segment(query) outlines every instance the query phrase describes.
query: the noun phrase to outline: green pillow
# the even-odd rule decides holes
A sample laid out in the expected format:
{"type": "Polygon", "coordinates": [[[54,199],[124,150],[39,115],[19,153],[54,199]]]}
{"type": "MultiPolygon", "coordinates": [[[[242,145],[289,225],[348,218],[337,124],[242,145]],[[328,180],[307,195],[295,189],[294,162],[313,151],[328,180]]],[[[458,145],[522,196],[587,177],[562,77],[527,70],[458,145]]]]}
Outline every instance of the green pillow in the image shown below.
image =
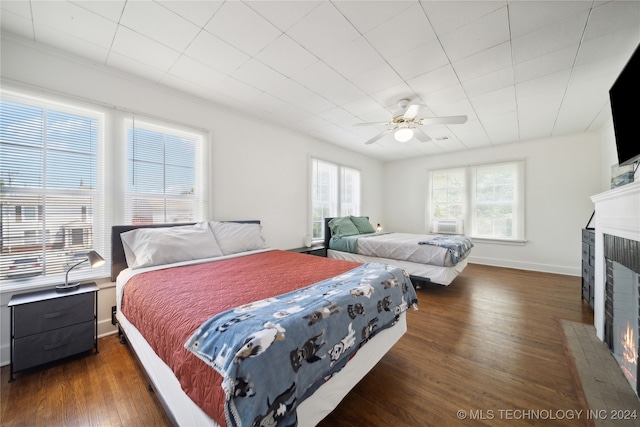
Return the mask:
{"type": "Polygon", "coordinates": [[[349,217],[339,217],[333,219],[329,221],[329,226],[332,232],[332,236],[345,236],[356,235],[360,233],[349,217]]]}
{"type": "Polygon", "coordinates": [[[359,232],[359,234],[372,233],[376,232],[375,231],[374,227],[371,225],[367,217],[360,217],[350,216],[350,218],[352,222],[355,226],[359,232]]]}

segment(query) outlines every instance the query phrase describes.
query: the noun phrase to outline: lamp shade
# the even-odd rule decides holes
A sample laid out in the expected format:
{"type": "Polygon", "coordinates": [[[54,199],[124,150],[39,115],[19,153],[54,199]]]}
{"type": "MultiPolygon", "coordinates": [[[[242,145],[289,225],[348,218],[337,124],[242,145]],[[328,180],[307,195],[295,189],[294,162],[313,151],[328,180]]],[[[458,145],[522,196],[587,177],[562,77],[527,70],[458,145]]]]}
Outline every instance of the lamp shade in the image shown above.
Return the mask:
{"type": "Polygon", "coordinates": [[[412,129],[408,128],[400,128],[395,131],[394,136],[395,139],[400,142],[406,142],[410,140],[413,137],[414,133],[412,129]]]}
{"type": "Polygon", "coordinates": [[[86,253],[86,258],[77,263],[69,268],[66,273],[65,280],[65,284],[56,286],[56,290],[60,292],[68,291],[79,287],[80,283],[69,283],[68,280],[69,272],[76,267],[88,260],[90,264],[91,268],[98,267],[105,264],[105,259],[96,252],[92,250],[86,253]]]}
{"type": "Polygon", "coordinates": [[[92,268],[98,267],[104,265],[106,261],[105,261],[103,257],[98,254],[97,252],[92,250],[87,253],[87,257],[92,268]]]}

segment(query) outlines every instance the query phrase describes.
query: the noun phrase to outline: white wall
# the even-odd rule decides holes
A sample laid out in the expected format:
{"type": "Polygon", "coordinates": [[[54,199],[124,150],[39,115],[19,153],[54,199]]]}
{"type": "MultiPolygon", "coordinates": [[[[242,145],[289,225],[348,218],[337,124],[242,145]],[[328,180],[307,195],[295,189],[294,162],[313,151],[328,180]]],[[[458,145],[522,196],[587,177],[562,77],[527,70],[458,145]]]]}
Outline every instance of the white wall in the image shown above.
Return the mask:
{"type": "Polygon", "coordinates": [[[600,135],[593,133],[503,145],[495,147],[387,163],[384,168],[384,205],[385,231],[426,232],[425,219],[428,170],[520,159],[525,159],[525,232],[527,243],[523,246],[476,242],[468,261],[476,263],[573,275],[581,275],[581,230],[587,223],[593,211],[593,206],[589,197],[600,190],[600,135]]]}
{"type": "MultiPolygon", "coordinates": [[[[59,97],[94,102],[169,120],[209,131],[211,141],[210,204],[210,218],[219,220],[238,219],[258,219],[262,221],[264,235],[269,246],[283,249],[303,246],[303,239],[310,231],[308,208],[309,196],[308,174],[309,157],[313,156],[347,165],[360,170],[362,179],[362,212],[370,216],[373,221],[380,221],[382,213],[382,196],[379,190],[382,184],[382,162],[280,127],[249,118],[204,101],[133,77],[36,44],[11,38],[2,38],[1,73],[3,89],[27,87],[30,91],[40,91],[44,95],[54,94],[59,97]]],[[[116,304],[114,287],[106,278],[99,281],[99,335],[115,330],[110,323],[110,307],[116,304]]],[[[6,292],[1,295],[1,346],[0,361],[5,364],[9,361],[9,311],[7,307],[11,294],[6,292]]],[[[119,224],[123,217],[116,212],[113,221],[119,224]]]]}

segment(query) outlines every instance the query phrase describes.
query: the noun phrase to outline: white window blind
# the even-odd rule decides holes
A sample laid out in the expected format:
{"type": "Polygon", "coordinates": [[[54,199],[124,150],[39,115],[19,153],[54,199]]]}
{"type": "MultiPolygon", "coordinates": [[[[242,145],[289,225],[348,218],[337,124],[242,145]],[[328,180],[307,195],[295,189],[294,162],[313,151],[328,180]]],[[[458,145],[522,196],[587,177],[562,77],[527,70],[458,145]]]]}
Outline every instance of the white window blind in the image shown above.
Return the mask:
{"type": "Polygon", "coordinates": [[[312,216],[311,220],[312,228],[312,236],[314,240],[320,240],[324,238],[324,219],[327,217],[351,215],[360,215],[361,188],[360,171],[355,169],[312,158],[311,163],[311,190],[312,216]]]}
{"type": "MultiPolygon", "coordinates": [[[[88,250],[104,251],[104,241],[94,248],[94,224],[103,222],[102,193],[98,185],[99,148],[102,143],[103,118],[100,113],[28,98],[3,96],[0,102],[0,193],[0,281],[13,284],[36,278],[53,277],[60,281],[68,268],[83,258],[88,250]]],[[[78,271],[89,269],[88,263],[75,269],[76,279],[84,275],[78,271]]]]}
{"type": "Polygon", "coordinates": [[[207,190],[205,168],[206,157],[202,134],[164,126],[138,120],[130,120],[127,127],[128,165],[128,188],[126,200],[126,217],[131,224],[140,224],[190,222],[207,219],[206,192],[207,190]]]}

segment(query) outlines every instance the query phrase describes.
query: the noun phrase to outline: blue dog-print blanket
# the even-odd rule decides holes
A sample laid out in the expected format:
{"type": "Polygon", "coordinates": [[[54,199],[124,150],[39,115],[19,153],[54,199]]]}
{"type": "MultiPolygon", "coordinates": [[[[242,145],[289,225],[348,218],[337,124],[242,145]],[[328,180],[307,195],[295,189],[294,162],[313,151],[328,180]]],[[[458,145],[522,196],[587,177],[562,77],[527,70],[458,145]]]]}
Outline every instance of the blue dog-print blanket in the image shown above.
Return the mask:
{"type": "Polygon", "coordinates": [[[383,264],[367,263],[340,275],[289,293],[259,301],[218,314],[205,322],[185,344],[186,348],[219,372],[223,379],[222,385],[226,394],[225,413],[228,426],[297,426],[296,406],[344,366],[355,352],[378,332],[395,324],[399,315],[413,305],[417,310],[417,296],[406,272],[399,268],[383,264]]]}
{"type": "Polygon", "coordinates": [[[447,248],[450,254],[452,262],[454,265],[464,258],[473,246],[473,244],[468,237],[459,235],[452,235],[450,236],[437,236],[432,239],[419,242],[420,245],[432,245],[447,248]]]}

